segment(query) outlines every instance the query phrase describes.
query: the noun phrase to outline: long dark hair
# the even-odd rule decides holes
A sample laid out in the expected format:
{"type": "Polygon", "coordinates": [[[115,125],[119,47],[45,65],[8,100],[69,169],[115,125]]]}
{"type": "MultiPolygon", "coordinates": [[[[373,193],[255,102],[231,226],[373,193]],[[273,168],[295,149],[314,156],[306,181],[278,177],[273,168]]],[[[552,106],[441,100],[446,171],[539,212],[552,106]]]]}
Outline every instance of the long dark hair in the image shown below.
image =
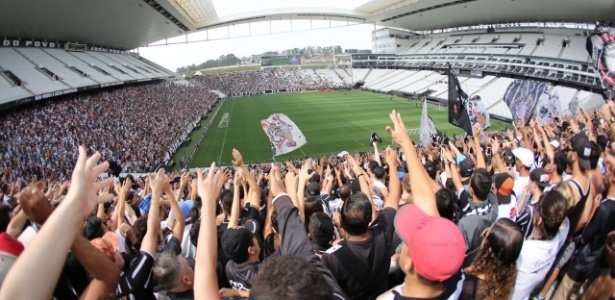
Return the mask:
{"type": "Polygon", "coordinates": [[[473,263],[468,269],[468,273],[477,276],[483,276],[486,287],[486,295],[485,299],[507,299],[512,291],[514,283],[516,279],[516,261],[520,253],[523,242],[523,235],[518,225],[509,219],[504,218],[498,220],[489,228],[484,231],[483,241],[479,251],[473,263]]]}

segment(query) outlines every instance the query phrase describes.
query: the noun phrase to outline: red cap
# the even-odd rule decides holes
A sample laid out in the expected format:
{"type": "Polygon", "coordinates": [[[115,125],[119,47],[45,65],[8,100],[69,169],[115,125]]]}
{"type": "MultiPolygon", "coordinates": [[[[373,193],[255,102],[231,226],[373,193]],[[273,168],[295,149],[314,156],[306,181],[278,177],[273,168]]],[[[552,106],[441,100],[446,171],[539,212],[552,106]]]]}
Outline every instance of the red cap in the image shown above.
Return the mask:
{"type": "Polygon", "coordinates": [[[2,232],[1,234],[0,232],[0,252],[3,252],[18,257],[24,249],[24,247],[21,242],[7,234],[6,232],[2,232]]]}
{"type": "Polygon", "coordinates": [[[395,218],[395,228],[401,239],[407,244],[412,261],[418,274],[429,280],[441,282],[446,280],[458,272],[460,269],[464,260],[466,248],[465,241],[458,227],[452,222],[446,218],[429,216],[414,205],[406,205],[400,209],[395,218]]]}

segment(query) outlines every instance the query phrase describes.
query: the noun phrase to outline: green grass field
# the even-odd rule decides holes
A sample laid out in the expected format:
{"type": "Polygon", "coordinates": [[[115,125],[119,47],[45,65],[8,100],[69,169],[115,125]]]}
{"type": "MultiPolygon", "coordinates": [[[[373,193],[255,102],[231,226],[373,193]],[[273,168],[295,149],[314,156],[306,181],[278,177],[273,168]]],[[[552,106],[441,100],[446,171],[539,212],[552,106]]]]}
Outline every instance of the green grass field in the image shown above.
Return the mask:
{"type": "MultiPolygon", "coordinates": [[[[274,113],[284,113],[294,121],[306,137],[307,143],[303,147],[285,155],[276,157],[277,162],[288,158],[299,158],[309,156],[319,156],[335,154],[345,150],[351,152],[364,151],[373,149],[369,144],[369,136],[374,130],[382,137],[384,146],[392,143],[384,127],[391,124],[388,114],[393,108],[401,113],[408,129],[419,128],[422,108],[416,106],[415,102],[409,102],[405,99],[386,95],[356,90],[347,92],[282,94],[255,96],[246,98],[230,98],[225,101],[191,163],[191,167],[200,167],[207,166],[213,161],[223,165],[232,164],[231,149],[236,148],[242,152],[245,161],[249,163],[273,161],[269,141],[259,122],[274,113]],[[219,121],[226,111],[230,114],[230,120],[227,128],[218,128],[219,121]]],[[[448,123],[446,108],[439,112],[437,107],[430,105],[429,112],[437,128],[450,136],[463,133],[460,129],[448,123]]],[[[491,130],[503,130],[508,124],[491,119],[491,130]]],[[[412,135],[413,140],[418,141],[418,135],[412,135]]]]}

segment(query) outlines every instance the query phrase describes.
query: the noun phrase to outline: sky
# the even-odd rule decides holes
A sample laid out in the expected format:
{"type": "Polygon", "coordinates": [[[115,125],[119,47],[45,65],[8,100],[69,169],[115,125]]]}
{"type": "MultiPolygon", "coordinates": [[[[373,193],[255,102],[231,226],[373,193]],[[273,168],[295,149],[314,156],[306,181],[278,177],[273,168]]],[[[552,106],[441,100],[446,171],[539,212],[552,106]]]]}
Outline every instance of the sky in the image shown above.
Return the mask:
{"type": "MultiPolygon", "coordinates": [[[[210,39],[217,39],[203,42],[184,43],[173,45],[142,47],[138,49],[140,55],[161,65],[173,71],[180,67],[204,62],[209,59],[216,58],[223,54],[234,54],[239,57],[271,51],[277,51],[294,48],[300,48],[310,46],[332,46],[339,45],[344,49],[371,49],[371,33],[374,29],[374,25],[368,24],[353,25],[349,26],[311,30],[304,23],[294,22],[292,26],[294,30],[305,30],[288,33],[276,33],[270,34],[269,31],[276,32],[288,32],[291,26],[286,23],[277,23],[272,25],[272,30],[267,23],[265,29],[258,30],[256,25],[251,26],[252,37],[242,37],[226,38],[230,36],[245,36],[249,33],[246,26],[236,30],[222,28],[221,30],[209,32],[206,36],[210,39]]],[[[188,34],[188,40],[200,40],[205,39],[205,32],[188,34]]],[[[327,23],[312,24],[312,28],[329,26],[329,22],[323,21],[327,23]]],[[[182,36],[168,41],[185,41],[186,37],[182,36]]]]}

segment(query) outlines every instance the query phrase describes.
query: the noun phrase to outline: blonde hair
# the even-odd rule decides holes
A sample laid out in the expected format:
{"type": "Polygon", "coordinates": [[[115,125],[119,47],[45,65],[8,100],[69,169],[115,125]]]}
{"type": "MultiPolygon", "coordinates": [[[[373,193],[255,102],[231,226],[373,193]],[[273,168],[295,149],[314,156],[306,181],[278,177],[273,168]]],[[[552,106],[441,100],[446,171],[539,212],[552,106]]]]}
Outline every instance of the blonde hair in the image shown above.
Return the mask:
{"type": "Polygon", "coordinates": [[[571,186],[567,183],[565,182],[561,182],[553,189],[559,192],[564,198],[567,204],[567,207],[570,208],[574,207],[575,203],[575,196],[571,186]]]}

